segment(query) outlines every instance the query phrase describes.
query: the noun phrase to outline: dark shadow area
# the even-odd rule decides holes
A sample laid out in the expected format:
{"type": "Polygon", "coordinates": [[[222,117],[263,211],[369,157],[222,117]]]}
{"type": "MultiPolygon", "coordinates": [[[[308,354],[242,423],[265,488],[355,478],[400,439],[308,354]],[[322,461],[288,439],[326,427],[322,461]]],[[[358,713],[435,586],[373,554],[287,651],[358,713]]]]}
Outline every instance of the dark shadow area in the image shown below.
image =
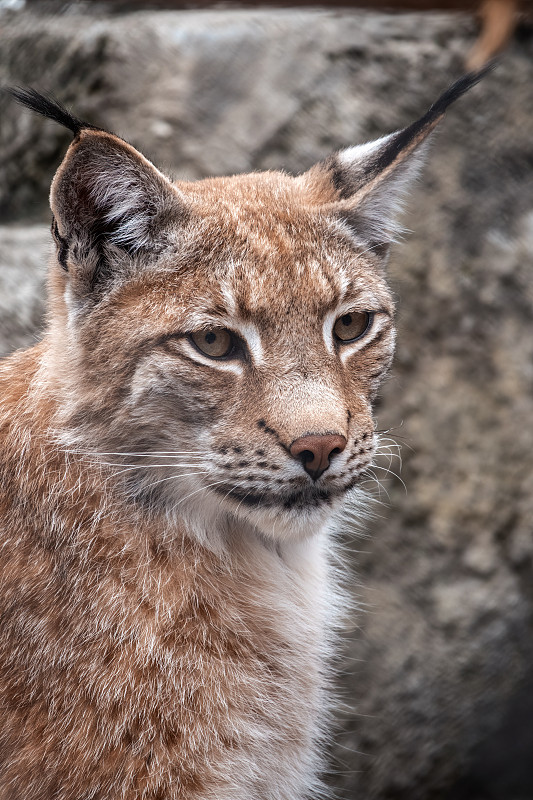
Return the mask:
{"type": "Polygon", "coordinates": [[[444,800],[531,800],[533,794],[533,680],[511,699],[500,727],[489,737],[478,745],[474,750],[467,774],[452,787],[444,800]]]}

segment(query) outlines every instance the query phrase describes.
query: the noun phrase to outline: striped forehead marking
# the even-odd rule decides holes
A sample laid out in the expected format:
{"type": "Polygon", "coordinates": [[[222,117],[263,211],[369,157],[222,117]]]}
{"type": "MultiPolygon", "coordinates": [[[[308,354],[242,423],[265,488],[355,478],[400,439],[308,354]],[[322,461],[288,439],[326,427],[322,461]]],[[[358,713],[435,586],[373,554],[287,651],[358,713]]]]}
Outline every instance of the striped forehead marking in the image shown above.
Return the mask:
{"type": "Polygon", "coordinates": [[[236,316],[238,312],[238,305],[233,294],[230,284],[227,280],[220,283],[220,289],[225,309],[228,315],[232,317],[236,316]]]}

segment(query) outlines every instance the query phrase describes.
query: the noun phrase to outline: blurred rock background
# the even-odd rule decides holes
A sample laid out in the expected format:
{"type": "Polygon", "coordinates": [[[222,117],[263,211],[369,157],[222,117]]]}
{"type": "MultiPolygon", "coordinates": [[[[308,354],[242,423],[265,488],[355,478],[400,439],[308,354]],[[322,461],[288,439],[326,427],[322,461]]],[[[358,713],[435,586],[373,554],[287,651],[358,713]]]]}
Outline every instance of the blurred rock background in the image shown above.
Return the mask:
{"type": "MultiPolygon", "coordinates": [[[[402,444],[404,490],[400,482],[381,473],[387,490],[364,539],[345,531],[355,590],[363,606],[349,635],[342,671],[343,708],[332,756],[331,781],[341,798],[364,800],[530,800],[533,796],[533,168],[533,29],[524,22],[496,70],[451,110],[435,139],[429,162],[403,220],[410,232],[393,253],[389,271],[399,304],[399,345],[395,365],[378,402],[379,425],[402,444]]],[[[20,0],[0,0],[0,84],[24,84],[52,92],[80,116],[122,135],[163,168],[185,179],[271,167],[299,172],[337,148],[374,138],[410,122],[462,71],[462,61],[477,32],[472,17],[460,14],[389,14],[348,10],[222,10],[115,13],[109,4],[24,3],[20,0]]],[[[43,325],[45,265],[50,246],[47,192],[70,136],[54,124],[37,118],[4,98],[0,102],[0,352],[34,343],[43,325]]]]}

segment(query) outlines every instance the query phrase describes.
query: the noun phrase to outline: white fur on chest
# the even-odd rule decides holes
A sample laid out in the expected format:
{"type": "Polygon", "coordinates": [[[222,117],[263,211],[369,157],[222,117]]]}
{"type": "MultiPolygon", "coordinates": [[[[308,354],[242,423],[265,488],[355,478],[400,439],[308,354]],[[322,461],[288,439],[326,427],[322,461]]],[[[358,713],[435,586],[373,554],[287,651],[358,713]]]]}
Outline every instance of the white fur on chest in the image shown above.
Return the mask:
{"type": "Polygon", "coordinates": [[[284,652],[274,649],[272,656],[278,662],[285,677],[278,686],[265,692],[264,703],[272,708],[258,723],[258,728],[248,740],[253,744],[244,764],[238,756],[231,768],[234,772],[226,788],[216,794],[219,800],[298,800],[326,792],[319,776],[324,767],[324,735],[329,723],[328,663],[332,650],[333,631],[337,620],[338,600],[331,572],[328,535],[325,531],[305,540],[276,547],[253,537],[241,538],[238,548],[246,559],[251,573],[256,575],[258,588],[255,603],[269,618],[279,641],[291,643],[284,652]],[[285,739],[280,738],[280,730],[284,731],[285,739]],[[286,735],[292,729],[288,741],[286,735]]]}

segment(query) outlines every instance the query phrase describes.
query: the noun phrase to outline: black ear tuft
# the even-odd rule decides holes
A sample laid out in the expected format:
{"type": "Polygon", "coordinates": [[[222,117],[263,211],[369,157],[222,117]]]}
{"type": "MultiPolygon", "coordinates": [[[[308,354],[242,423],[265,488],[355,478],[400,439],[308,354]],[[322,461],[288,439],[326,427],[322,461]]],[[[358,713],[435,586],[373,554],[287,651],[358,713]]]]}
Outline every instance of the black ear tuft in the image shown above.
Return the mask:
{"type": "Polygon", "coordinates": [[[474,86],[490,71],[495,68],[497,62],[491,62],[477,72],[471,72],[464,75],[454,82],[437,100],[429,109],[426,116],[432,119],[440,116],[445,113],[449,105],[453,103],[474,86]]]}
{"type": "Polygon", "coordinates": [[[449,106],[457,100],[471,88],[477,84],[494,65],[491,63],[478,72],[468,73],[457,80],[435,101],[424,115],[407,127],[390,136],[387,144],[381,151],[373,166],[377,172],[383,171],[397,160],[402,151],[406,151],[409,146],[425,139],[444,115],[449,106]]]}
{"type": "Polygon", "coordinates": [[[34,88],[11,87],[5,87],[4,91],[12,96],[17,102],[35,112],[55,121],[70,130],[76,137],[82,129],[96,129],[94,126],[80,120],[71,114],[63,105],[50,95],[39,93],[34,88]]]}

